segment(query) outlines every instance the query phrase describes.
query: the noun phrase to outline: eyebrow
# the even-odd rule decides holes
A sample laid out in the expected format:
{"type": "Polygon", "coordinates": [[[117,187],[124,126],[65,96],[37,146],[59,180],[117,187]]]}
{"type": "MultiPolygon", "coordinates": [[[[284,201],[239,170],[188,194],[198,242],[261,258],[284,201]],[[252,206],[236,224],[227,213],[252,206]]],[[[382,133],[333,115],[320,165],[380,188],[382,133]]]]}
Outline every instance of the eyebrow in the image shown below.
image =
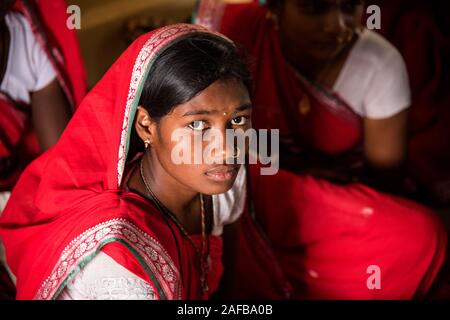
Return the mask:
{"type": "MultiPolygon", "coordinates": [[[[219,113],[219,111],[214,109],[215,110],[209,110],[202,109],[198,110],[195,110],[189,111],[183,114],[183,117],[197,115],[210,115],[219,113]]],[[[234,114],[241,112],[245,110],[253,108],[251,103],[246,103],[236,108],[234,114]]]]}

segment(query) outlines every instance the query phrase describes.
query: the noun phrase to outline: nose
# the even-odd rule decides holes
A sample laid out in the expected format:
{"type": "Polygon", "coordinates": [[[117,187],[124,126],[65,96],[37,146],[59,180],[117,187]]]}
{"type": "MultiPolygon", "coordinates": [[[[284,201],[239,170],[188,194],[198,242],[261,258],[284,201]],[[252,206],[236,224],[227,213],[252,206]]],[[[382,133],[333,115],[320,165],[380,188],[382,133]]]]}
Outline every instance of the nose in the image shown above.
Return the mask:
{"type": "Polygon", "coordinates": [[[222,164],[227,163],[234,163],[234,159],[239,156],[238,152],[238,148],[236,146],[236,138],[227,137],[227,128],[221,129],[212,129],[208,132],[208,136],[207,140],[212,143],[211,148],[212,146],[211,154],[214,158],[213,162],[222,164]]]}
{"type": "MultiPolygon", "coordinates": [[[[239,156],[238,152],[237,143],[237,138],[233,135],[228,135],[228,138],[226,132],[224,132],[224,141],[223,145],[222,152],[223,161],[227,163],[235,163],[235,159],[239,156]]],[[[227,130],[231,130],[233,129],[229,129],[227,130]]]]}
{"type": "Polygon", "coordinates": [[[323,26],[324,32],[329,34],[338,35],[340,34],[346,29],[344,16],[339,8],[340,7],[335,6],[330,10],[328,11],[324,18],[324,22],[323,26]]]}

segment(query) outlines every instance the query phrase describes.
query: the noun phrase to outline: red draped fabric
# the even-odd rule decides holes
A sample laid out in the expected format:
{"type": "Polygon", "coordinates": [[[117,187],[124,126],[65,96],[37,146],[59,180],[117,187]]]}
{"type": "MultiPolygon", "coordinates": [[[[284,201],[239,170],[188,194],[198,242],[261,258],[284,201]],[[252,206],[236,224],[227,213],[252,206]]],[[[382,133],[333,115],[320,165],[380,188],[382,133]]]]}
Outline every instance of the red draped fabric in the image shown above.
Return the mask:
{"type": "Polygon", "coordinates": [[[447,235],[440,220],[431,210],[405,199],[380,193],[360,184],[353,184],[343,187],[309,176],[299,176],[283,170],[272,176],[260,176],[258,168],[251,167],[251,178],[250,195],[254,204],[253,212],[255,219],[250,221],[248,215],[242,224],[240,257],[236,274],[234,297],[242,298],[297,299],[409,299],[426,297],[444,263],[447,235]],[[371,287],[372,268],[380,268],[380,288],[371,287]]]}

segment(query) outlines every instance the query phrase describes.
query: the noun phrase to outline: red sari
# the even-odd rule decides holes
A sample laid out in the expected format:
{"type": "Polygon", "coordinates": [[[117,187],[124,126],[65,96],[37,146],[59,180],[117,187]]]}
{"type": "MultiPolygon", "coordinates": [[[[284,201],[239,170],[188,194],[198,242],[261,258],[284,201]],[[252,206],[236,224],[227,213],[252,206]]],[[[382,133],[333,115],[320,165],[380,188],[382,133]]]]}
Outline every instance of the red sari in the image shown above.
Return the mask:
{"type": "Polygon", "coordinates": [[[426,297],[444,263],[447,235],[438,217],[430,210],[415,203],[401,198],[380,193],[361,184],[342,186],[308,176],[301,176],[282,170],[272,176],[261,176],[256,168],[251,167],[250,196],[254,204],[251,214],[244,216],[240,237],[240,251],[233,294],[233,298],[284,299],[409,299],[426,297]],[[379,289],[370,287],[373,266],[379,268],[381,284],[379,289]]]}
{"type": "MultiPolygon", "coordinates": [[[[255,204],[253,220],[242,225],[241,241],[244,252],[238,263],[239,270],[235,293],[236,297],[249,298],[364,299],[407,299],[425,296],[445,259],[446,234],[438,218],[429,210],[410,201],[377,192],[361,184],[338,185],[308,176],[304,177],[281,170],[276,176],[261,176],[252,173],[252,196],[255,204]],[[380,267],[382,282],[381,289],[369,289],[368,282],[370,266],[380,267]],[[261,255],[254,245],[263,241],[273,254],[261,255]],[[260,266],[266,267],[266,272],[256,270],[260,266]]],[[[252,96],[254,108],[252,121],[256,128],[280,129],[281,139],[302,151],[314,161],[317,154],[328,158],[354,151],[360,145],[362,138],[361,120],[337,94],[316,86],[297,73],[285,62],[272,23],[267,17],[267,9],[257,3],[222,5],[221,1],[205,0],[199,3],[196,19],[197,23],[219,30],[249,52],[255,89],[252,96]]],[[[356,156],[355,165],[361,160],[356,156]]]]}
{"type": "MultiPolygon", "coordinates": [[[[189,33],[206,30],[194,25],[181,24],[166,27],[140,37],[125,51],[83,101],[57,144],[32,163],[21,176],[0,219],[0,235],[5,245],[8,262],[17,279],[17,299],[55,299],[72,277],[101,250],[121,265],[153,286],[159,299],[198,299],[207,297],[200,286],[200,263],[195,249],[172,222],[168,220],[146,199],[121,187],[126,166],[130,135],[135,113],[144,82],[151,66],[158,53],[168,47],[178,38],[189,33]]],[[[211,264],[208,280],[211,293],[217,288],[221,273],[221,238],[209,236],[211,264]]],[[[193,236],[194,241],[199,241],[198,236],[193,236]]]]}

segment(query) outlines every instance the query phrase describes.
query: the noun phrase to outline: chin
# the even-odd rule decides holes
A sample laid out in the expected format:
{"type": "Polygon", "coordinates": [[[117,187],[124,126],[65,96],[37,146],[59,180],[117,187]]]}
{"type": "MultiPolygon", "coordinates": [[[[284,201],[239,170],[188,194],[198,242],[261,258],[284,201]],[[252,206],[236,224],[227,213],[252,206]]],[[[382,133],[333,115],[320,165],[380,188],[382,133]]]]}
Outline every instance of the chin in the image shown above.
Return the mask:
{"type": "Polygon", "coordinates": [[[235,179],[235,177],[227,181],[219,182],[215,182],[207,181],[203,184],[202,185],[201,192],[206,195],[216,195],[220,194],[225,193],[230,190],[233,186],[235,179]]]}
{"type": "Polygon", "coordinates": [[[326,62],[332,60],[338,55],[339,51],[327,51],[323,50],[325,51],[319,51],[314,54],[315,59],[321,61],[326,62]]]}
{"type": "Polygon", "coordinates": [[[201,189],[204,189],[203,193],[206,194],[211,195],[224,193],[231,189],[236,179],[240,166],[225,167],[227,168],[221,167],[214,169],[214,168],[204,172],[202,175],[201,184],[201,189]]]}
{"type": "Polygon", "coordinates": [[[335,58],[339,55],[342,50],[342,48],[340,47],[334,47],[330,48],[318,48],[313,51],[312,56],[314,56],[316,60],[322,60],[326,61],[327,60],[331,60],[335,58]]]}

